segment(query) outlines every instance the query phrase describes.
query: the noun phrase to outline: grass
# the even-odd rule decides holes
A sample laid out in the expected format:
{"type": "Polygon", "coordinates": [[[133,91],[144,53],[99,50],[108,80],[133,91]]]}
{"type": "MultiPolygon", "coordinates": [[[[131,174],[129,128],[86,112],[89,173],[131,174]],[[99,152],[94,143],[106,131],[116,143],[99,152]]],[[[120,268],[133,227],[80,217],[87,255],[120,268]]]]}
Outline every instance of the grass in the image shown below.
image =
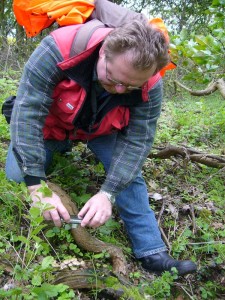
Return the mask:
{"type": "MultiPolygon", "coordinates": [[[[151,199],[150,204],[160,219],[160,225],[166,237],[168,246],[173,256],[179,259],[193,259],[198,265],[198,273],[178,280],[176,276],[166,273],[157,278],[143,271],[133,259],[123,226],[120,221],[115,210],[111,221],[91,232],[104,241],[116,244],[123,248],[130,266],[130,274],[129,278],[133,287],[124,299],[130,299],[133,292],[133,299],[139,299],[138,292],[142,294],[143,299],[216,299],[223,299],[225,294],[224,283],[225,241],[224,217],[225,213],[224,202],[225,197],[224,178],[224,171],[185,161],[179,158],[162,160],[156,159],[147,159],[143,171],[150,194],[157,193],[162,194],[163,200],[158,200],[151,199]]],[[[17,282],[16,286],[7,292],[0,289],[0,299],[98,299],[98,290],[91,293],[80,291],[72,291],[65,286],[55,286],[51,284],[53,276],[52,259],[63,260],[67,258],[74,257],[88,261],[97,268],[105,267],[110,270],[111,266],[106,253],[95,255],[86,252],[74,245],[68,228],[53,228],[46,230],[39,211],[34,210],[29,208],[29,197],[23,184],[18,185],[5,179],[4,166],[7,148],[9,141],[9,126],[0,115],[0,125],[1,139],[0,152],[1,156],[0,163],[0,255],[1,261],[5,260],[10,261],[12,268],[12,275],[0,266],[0,272],[4,277],[12,278],[17,282]]],[[[159,123],[154,148],[167,143],[189,146],[205,152],[224,156],[225,142],[225,101],[217,94],[199,98],[191,96],[183,91],[165,101],[159,123]]],[[[72,198],[77,201],[80,207],[98,187],[104,179],[104,173],[102,167],[85,148],[83,144],[78,144],[68,156],[60,157],[56,155],[50,175],[51,180],[58,183],[70,193],[72,198]]],[[[2,78],[0,82],[2,92],[0,96],[0,104],[8,96],[16,92],[17,80],[2,78]]],[[[2,279],[1,286],[5,285],[2,279]]]]}
{"type": "Polygon", "coordinates": [[[192,97],[183,92],[182,97],[178,95],[174,97],[164,105],[164,110],[161,118],[159,122],[159,128],[156,142],[167,142],[175,144],[182,143],[202,149],[206,149],[213,150],[215,152],[220,152],[224,151],[225,139],[225,103],[221,96],[216,93],[209,96],[201,97],[192,97]]]}

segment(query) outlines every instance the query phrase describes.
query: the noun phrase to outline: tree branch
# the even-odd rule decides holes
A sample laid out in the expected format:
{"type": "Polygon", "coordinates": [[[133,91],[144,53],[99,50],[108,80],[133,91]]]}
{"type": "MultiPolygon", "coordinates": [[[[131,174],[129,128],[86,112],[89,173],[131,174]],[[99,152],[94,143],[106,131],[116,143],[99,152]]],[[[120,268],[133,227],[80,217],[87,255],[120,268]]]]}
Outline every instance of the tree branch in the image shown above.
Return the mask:
{"type": "Polygon", "coordinates": [[[222,78],[215,81],[214,80],[205,88],[207,89],[199,90],[193,90],[189,88],[183,84],[176,80],[173,82],[177,85],[189,92],[191,95],[196,96],[200,96],[209,95],[216,91],[217,89],[221,94],[222,96],[225,100],[225,82],[222,78]]]}
{"type": "Polygon", "coordinates": [[[172,156],[179,156],[190,161],[200,163],[206,165],[210,167],[218,168],[222,168],[225,167],[225,156],[223,155],[219,156],[205,153],[201,153],[200,151],[195,150],[195,149],[182,146],[166,145],[168,146],[161,148],[157,148],[160,150],[156,153],[150,153],[148,157],[151,158],[159,158],[166,159],[171,157],[172,156]]]}

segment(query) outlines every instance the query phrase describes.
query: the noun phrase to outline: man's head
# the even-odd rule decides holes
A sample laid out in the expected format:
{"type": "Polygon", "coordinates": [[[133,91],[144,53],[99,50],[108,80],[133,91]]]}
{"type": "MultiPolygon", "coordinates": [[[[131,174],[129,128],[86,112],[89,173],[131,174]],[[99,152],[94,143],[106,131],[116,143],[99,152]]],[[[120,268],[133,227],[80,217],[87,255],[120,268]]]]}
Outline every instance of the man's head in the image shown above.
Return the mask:
{"type": "Polygon", "coordinates": [[[97,66],[97,71],[99,79],[105,89],[112,93],[123,93],[131,91],[132,89],[139,88],[151,77],[166,65],[167,65],[170,60],[168,52],[168,43],[163,34],[158,30],[154,29],[151,24],[134,21],[132,23],[128,23],[111,31],[105,39],[99,54],[99,60],[97,66]]]}

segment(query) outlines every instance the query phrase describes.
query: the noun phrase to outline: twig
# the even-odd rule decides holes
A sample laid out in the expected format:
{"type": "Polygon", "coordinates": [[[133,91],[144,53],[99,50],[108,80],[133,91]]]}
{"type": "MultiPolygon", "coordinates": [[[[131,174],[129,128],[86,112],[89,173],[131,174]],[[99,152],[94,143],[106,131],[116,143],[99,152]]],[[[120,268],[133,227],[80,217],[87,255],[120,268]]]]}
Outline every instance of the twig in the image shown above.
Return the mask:
{"type": "Polygon", "coordinates": [[[192,243],[188,243],[188,245],[197,245],[212,244],[225,244],[225,241],[210,241],[208,242],[200,242],[192,243]]]}
{"type": "Polygon", "coordinates": [[[13,245],[8,241],[3,238],[5,242],[9,244],[10,246],[10,248],[11,246],[14,251],[18,259],[21,261],[21,262],[23,266],[23,261],[20,256],[19,254],[13,245]]]}
{"type": "Polygon", "coordinates": [[[192,288],[190,277],[187,277],[187,281],[189,285],[190,290],[192,295],[194,295],[193,290],[193,286],[192,288]]]}
{"type": "Polygon", "coordinates": [[[161,208],[159,213],[158,220],[158,225],[160,226],[161,217],[162,217],[164,211],[165,205],[165,199],[163,199],[161,208]]]}
{"type": "Polygon", "coordinates": [[[177,283],[174,284],[178,286],[188,295],[188,296],[191,300],[195,300],[194,296],[193,298],[191,294],[190,296],[190,294],[181,284],[177,283]]]}
{"type": "Polygon", "coordinates": [[[190,211],[192,219],[193,231],[192,229],[193,234],[196,234],[196,229],[197,231],[196,224],[196,218],[195,217],[193,204],[190,204],[190,211]]]}
{"type": "Polygon", "coordinates": [[[163,228],[159,227],[160,229],[160,231],[165,242],[165,243],[167,246],[170,252],[171,249],[171,246],[164,231],[163,228]]]}
{"type": "Polygon", "coordinates": [[[163,199],[163,200],[160,212],[159,211],[158,221],[158,225],[164,240],[166,244],[169,249],[170,250],[171,250],[171,246],[165,233],[163,229],[163,228],[160,227],[160,224],[161,218],[163,214],[165,206],[165,199],[163,199]]]}
{"type": "Polygon", "coordinates": [[[52,245],[46,237],[43,231],[41,229],[41,233],[46,242],[47,242],[54,253],[60,263],[61,263],[61,260],[59,256],[56,251],[52,245]]]}

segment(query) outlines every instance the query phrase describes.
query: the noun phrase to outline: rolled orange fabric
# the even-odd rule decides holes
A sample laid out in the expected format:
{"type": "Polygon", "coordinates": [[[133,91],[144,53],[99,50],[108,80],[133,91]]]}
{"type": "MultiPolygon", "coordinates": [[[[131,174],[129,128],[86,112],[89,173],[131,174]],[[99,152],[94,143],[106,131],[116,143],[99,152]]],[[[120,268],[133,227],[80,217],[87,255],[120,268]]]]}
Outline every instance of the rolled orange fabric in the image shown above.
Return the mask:
{"type": "Polygon", "coordinates": [[[65,1],[57,0],[13,0],[13,8],[16,19],[19,24],[24,27],[25,30],[28,37],[32,37],[40,33],[44,29],[48,27],[56,21],[60,26],[84,23],[93,11],[95,7],[94,0],[63,0],[65,1]]]}

